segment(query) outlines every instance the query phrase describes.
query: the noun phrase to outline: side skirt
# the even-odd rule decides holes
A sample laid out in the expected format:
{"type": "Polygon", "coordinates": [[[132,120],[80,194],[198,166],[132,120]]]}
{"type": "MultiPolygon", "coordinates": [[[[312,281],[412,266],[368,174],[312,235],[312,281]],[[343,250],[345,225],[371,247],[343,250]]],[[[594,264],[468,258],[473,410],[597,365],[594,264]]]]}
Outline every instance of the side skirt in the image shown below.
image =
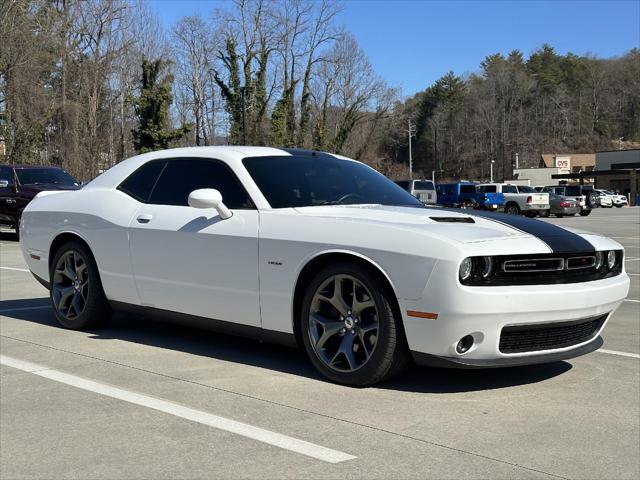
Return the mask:
{"type": "Polygon", "coordinates": [[[184,325],[210,331],[218,332],[240,337],[250,338],[263,342],[277,344],[297,348],[298,345],[294,334],[264,329],[263,328],[239,324],[231,322],[196,316],[187,314],[115,301],[109,301],[110,304],[114,311],[135,315],[163,322],[184,325]]]}

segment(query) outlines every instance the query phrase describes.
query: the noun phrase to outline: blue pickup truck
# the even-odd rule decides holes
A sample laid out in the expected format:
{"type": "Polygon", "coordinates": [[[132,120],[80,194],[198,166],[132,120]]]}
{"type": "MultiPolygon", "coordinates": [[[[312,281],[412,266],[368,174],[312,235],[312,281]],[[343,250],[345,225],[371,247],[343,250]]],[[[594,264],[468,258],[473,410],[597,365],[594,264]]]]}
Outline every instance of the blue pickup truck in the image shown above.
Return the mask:
{"type": "Polygon", "coordinates": [[[458,183],[451,183],[439,184],[436,186],[437,192],[438,203],[445,206],[452,207],[474,208],[478,209],[497,210],[504,205],[504,198],[502,193],[482,192],[478,191],[475,184],[468,182],[462,182],[458,183]]]}

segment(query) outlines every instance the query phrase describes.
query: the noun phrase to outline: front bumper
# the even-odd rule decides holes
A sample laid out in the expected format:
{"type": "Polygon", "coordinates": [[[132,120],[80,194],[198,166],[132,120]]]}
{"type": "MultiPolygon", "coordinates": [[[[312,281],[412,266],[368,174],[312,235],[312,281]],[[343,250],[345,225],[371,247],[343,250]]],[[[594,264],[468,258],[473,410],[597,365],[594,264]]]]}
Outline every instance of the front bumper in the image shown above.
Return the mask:
{"type": "Polygon", "coordinates": [[[406,334],[410,349],[419,363],[424,363],[424,359],[428,359],[430,364],[434,363],[433,357],[437,357],[439,363],[455,364],[461,367],[492,367],[529,364],[574,357],[597,348],[598,338],[611,316],[628,293],[629,278],[624,272],[618,276],[590,282],[568,284],[491,287],[471,287],[447,284],[436,280],[441,275],[432,275],[421,300],[400,300],[406,334]],[[500,352],[500,338],[504,327],[528,325],[549,325],[585,319],[599,316],[607,316],[602,326],[590,337],[579,343],[560,348],[509,353],[500,352]],[[456,351],[456,346],[461,339],[469,334],[474,338],[473,346],[462,355],[456,351]],[[407,312],[431,312],[438,319],[417,318],[407,312]]]}
{"type": "Polygon", "coordinates": [[[569,350],[536,355],[531,355],[524,357],[518,357],[495,359],[474,359],[464,357],[460,358],[440,357],[419,352],[411,351],[414,360],[417,365],[447,368],[472,369],[513,367],[518,366],[555,362],[570,359],[590,353],[600,348],[604,343],[602,337],[598,336],[582,346],[569,350]]]}

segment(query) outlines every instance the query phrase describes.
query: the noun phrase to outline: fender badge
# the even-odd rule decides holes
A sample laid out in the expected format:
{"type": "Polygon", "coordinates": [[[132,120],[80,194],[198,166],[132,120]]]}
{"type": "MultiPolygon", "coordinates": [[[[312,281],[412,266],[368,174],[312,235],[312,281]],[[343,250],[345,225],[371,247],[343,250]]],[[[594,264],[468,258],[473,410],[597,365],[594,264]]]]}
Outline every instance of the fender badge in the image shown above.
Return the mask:
{"type": "Polygon", "coordinates": [[[269,265],[282,266],[282,262],[272,261],[268,261],[268,263],[269,265]]]}

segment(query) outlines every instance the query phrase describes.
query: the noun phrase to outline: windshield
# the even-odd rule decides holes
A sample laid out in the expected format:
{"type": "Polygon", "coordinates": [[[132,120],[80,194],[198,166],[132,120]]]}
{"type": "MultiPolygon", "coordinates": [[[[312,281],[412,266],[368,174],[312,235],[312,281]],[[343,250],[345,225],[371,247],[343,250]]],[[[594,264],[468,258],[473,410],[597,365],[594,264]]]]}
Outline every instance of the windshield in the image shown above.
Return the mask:
{"type": "Polygon", "coordinates": [[[434,186],[432,182],[430,181],[416,181],[414,184],[414,189],[417,190],[434,190],[434,186]]]}
{"type": "Polygon", "coordinates": [[[538,193],[535,189],[529,186],[518,186],[518,189],[520,193],[538,193]]]}
{"type": "Polygon", "coordinates": [[[327,155],[320,156],[285,156],[251,157],[243,159],[244,165],[272,208],[282,208],[324,205],[357,204],[375,204],[416,207],[423,207],[421,202],[383,175],[359,162],[343,160],[327,155]]]}
{"type": "Polygon", "coordinates": [[[77,185],[76,180],[64,170],[56,168],[17,168],[16,173],[19,181],[21,185],[36,184],[55,184],[69,186],[73,186],[77,185]]]}

